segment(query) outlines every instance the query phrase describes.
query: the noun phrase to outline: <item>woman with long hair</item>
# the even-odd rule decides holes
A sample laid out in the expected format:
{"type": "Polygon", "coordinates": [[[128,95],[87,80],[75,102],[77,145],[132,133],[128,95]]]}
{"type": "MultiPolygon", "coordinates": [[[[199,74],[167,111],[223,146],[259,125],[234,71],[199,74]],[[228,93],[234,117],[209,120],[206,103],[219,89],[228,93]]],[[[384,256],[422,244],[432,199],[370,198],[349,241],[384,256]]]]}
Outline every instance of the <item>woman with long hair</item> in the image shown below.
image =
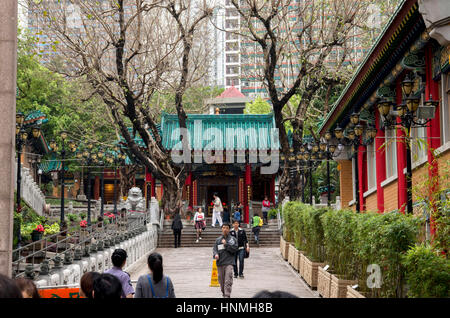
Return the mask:
{"type": "Polygon", "coordinates": [[[200,242],[199,241],[199,239],[202,239],[201,235],[202,231],[205,227],[206,223],[205,222],[205,217],[201,207],[199,207],[197,212],[195,213],[194,218],[195,225],[197,238],[196,243],[200,242]]]}
{"type": "Polygon", "coordinates": [[[150,270],[149,274],[140,276],[137,283],[136,287],[136,291],[135,298],[175,298],[174,287],[170,278],[163,274],[163,263],[162,256],[158,253],[151,253],[148,258],[148,266],[150,270]]]}

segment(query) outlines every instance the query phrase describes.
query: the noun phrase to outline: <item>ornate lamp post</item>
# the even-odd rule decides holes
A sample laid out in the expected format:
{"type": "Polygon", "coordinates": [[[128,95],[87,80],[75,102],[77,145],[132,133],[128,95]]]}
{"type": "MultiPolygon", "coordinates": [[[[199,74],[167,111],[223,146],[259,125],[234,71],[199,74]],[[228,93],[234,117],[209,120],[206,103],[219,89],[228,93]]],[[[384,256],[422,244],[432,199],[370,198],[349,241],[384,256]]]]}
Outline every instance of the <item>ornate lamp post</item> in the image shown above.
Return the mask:
{"type": "MultiPolygon", "coordinates": [[[[15,139],[15,143],[17,154],[17,178],[16,183],[17,187],[16,200],[16,212],[21,214],[21,158],[22,150],[23,146],[27,143],[29,135],[36,139],[40,137],[41,132],[39,126],[27,127],[24,124],[25,117],[23,113],[19,112],[16,115],[16,124],[15,139]]],[[[18,247],[20,247],[21,240],[20,225],[18,223],[18,247]]]]}
{"type": "MultiPolygon", "coordinates": [[[[364,145],[371,143],[376,136],[377,131],[375,127],[369,126],[364,127],[360,122],[359,113],[353,113],[350,118],[351,126],[347,131],[347,135],[345,138],[344,134],[343,129],[338,126],[335,128],[334,133],[336,138],[341,145],[346,145],[351,146],[352,152],[352,156],[355,160],[355,167],[354,171],[355,177],[356,199],[355,197],[356,205],[356,211],[360,213],[360,205],[359,182],[358,158],[359,146],[364,145]],[[362,140],[361,135],[362,137],[365,131],[368,138],[366,143],[362,140]]],[[[336,149],[334,147],[334,152],[336,149]]],[[[333,148],[329,149],[332,150],[333,148]]]]}
{"type": "Polygon", "coordinates": [[[87,145],[87,149],[83,150],[82,155],[84,162],[87,166],[87,191],[88,207],[87,220],[88,226],[91,226],[91,166],[94,161],[97,157],[97,154],[92,152],[93,147],[92,143],[88,143],[87,145]]]}
{"type": "Polygon", "coordinates": [[[61,142],[60,148],[57,144],[53,139],[50,143],[50,147],[52,151],[61,157],[61,164],[62,162],[61,169],[61,204],[60,223],[63,224],[65,217],[65,208],[64,204],[65,198],[65,170],[66,148],[66,143],[72,152],[76,152],[76,148],[75,143],[71,140],[67,140],[68,135],[68,131],[61,131],[60,135],[62,141],[61,142]]]}
{"type": "Polygon", "coordinates": [[[107,161],[110,165],[114,167],[115,174],[114,181],[114,208],[113,213],[117,215],[117,171],[118,165],[124,164],[123,163],[126,157],[125,154],[119,153],[119,149],[116,145],[116,147],[114,147],[114,155],[111,155],[107,156],[107,161]]]}
{"type": "Polygon", "coordinates": [[[97,154],[97,155],[99,162],[98,162],[101,167],[101,205],[100,216],[103,217],[104,213],[104,174],[105,160],[104,162],[105,156],[105,152],[102,150],[104,149],[100,149],[97,154]]]}
{"type": "Polygon", "coordinates": [[[417,95],[420,93],[420,89],[414,91],[415,84],[416,82],[413,74],[408,74],[402,82],[402,95],[403,103],[396,106],[396,111],[393,111],[393,103],[383,97],[378,103],[378,109],[383,119],[383,126],[386,128],[393,128],[398,125],[404,128],[406,141],[406,156],[407,172],[406,176],[407,196],[407,214],[413,214],[412,188],[412,174],[411,151],[411,137],[410,139],[411,128],[418,127],[427,127],[429,122],[434,118],[435,110],[439,102],[430,95],[430,99],[424,102],[424,105],[420,105],[420,97],[417,95]],[[396,118],[400,119],[398,122],[396,118]]]}

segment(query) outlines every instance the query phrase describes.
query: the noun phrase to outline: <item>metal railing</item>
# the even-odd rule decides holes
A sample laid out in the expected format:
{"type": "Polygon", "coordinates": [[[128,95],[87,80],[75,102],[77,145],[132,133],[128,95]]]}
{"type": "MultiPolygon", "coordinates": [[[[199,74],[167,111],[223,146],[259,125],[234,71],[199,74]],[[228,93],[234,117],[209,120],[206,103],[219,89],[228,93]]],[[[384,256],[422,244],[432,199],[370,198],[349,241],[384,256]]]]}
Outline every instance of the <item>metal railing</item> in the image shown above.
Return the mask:
{"type": "Polygon", "coordinates": [[[37,270],[42,275],[48,274],[51,261],[54,269],[62,268],[62,264],[71,264],[73,260],[81,260],[81,257],[88,256],[92,252],[96,252],[117,244],[127,239],[146,231],[146,225],[150,219],[150,213],[144,213],[140,216],[130,220],[126,217],[115,217],[110,224],[104,224],[103,222],[73,231],[65,230],[42,239],[17,249],[13,250],[13,264],[12,262],[13,274],[15,277],[26,276],[33,279],[37,270]],[[39,268],[35,267],[39,264],[39,268]]]}

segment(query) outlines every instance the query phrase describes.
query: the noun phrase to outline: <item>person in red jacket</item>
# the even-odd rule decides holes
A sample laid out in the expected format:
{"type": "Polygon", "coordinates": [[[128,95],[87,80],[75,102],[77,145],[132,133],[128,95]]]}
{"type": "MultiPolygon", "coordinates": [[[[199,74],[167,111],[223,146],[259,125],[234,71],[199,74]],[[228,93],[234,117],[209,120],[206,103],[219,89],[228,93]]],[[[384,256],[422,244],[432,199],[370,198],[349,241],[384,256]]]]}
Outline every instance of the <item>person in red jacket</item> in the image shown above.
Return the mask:
{"type": "Polygon", "coordinates": [[[268,222],[268,212],[270,208],[271,204],[266,195],[265,198],[262,202],[262,209],[264,224],[267,224],[268,222]]]}

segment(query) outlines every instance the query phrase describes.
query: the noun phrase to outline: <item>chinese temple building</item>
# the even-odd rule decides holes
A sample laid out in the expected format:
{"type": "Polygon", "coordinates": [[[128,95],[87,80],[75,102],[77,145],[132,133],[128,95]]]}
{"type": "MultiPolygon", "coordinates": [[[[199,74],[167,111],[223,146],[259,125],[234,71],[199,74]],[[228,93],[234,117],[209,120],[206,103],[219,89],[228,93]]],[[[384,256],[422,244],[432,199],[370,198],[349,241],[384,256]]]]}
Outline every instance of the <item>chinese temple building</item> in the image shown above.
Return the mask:
{"type": "MultiPolygon", "coordinates": [[[[353,139],[357,131],[358,146],[352,150],[348,144],[337,159],[340,167],[340,188],[342,207],[355,209],[358,202],[361,211],[375,211],[382,212],[399,211],[405,213],[408,209],[408,191],[412,192],[413,213],[421,213],[420,204],[432,198],[432,194],[440,190],[449,189],[450,184],[448,178],[439,181],[439,177],[448,167],[450,156],[450,78],[449,70],[450,46],[450,35],[447,31],[447,39],[435,28],[441,24],[430,21],[435,15],[429,13],[430,1],[404,0],[380,35],[322,124],[320,130],[322,137],[329,131],[334,137],[337,127],[341,128],[345,140],[353,139]],[[419,189],[408,190],[408,159],[411,160],[412,186],[419,189]],[[409,132],[411,143],[407,148],[405,133],[409,132]],[[372,127],[376,128],[376,135],[365,134],[372,127]],[[352,118],[356,113],[359,118],[352,124],[352,118]],[[403,129],[409,120],[410,129],[403,129]]],[[[442,4],[442,8],[449,8],[447,1],[436,1],[442,4]]],[[[449,13],[447,9],[447,30],[449,13]]],[[[333,137],[333,142],[340,142],[333,137]]],[[[433,223],[430,230],[433,234],[433,223]]],[[[435,5],[434,10],[440,7],[435,5]]]]}
{"type": "MultiPolygon", "coordinates": [[[[229,114],[224,115],[218,114],[213,115],[205,114],[187,114],[187,128],[189,135],[192,163],[192,170],[188,176],[183,191],[183,198],[190,207],[201,206],[206,207],[208,216],[213,213],[210,204],[213,199],[213,193],[217,192],[223,204],[229,209],[234,203],[241,202],[244,207],[244,221],[248,223],[249,213],[249,204],[250,200],[259,201],[264,200],[264,196],[268,196],[271,201],[275,201],[275,178],[278,171],[277,166],[274,173],[266,174],[262,168],[270,165],[265,158],[270,155],[278,157],[279,143],[272,133],[275,126],[273,114],[259,115],[229,114]]],[[[161,123],[162,143],[166,150],[173,152],[181,148],[178,120],[177,115],[163,113],[161,123]]],[[[155,181],[150,174],[147,174],[146,183],[151,189],[155,181]]],[[[152,188],[152,195],[156,192],[152,188]]]]}

